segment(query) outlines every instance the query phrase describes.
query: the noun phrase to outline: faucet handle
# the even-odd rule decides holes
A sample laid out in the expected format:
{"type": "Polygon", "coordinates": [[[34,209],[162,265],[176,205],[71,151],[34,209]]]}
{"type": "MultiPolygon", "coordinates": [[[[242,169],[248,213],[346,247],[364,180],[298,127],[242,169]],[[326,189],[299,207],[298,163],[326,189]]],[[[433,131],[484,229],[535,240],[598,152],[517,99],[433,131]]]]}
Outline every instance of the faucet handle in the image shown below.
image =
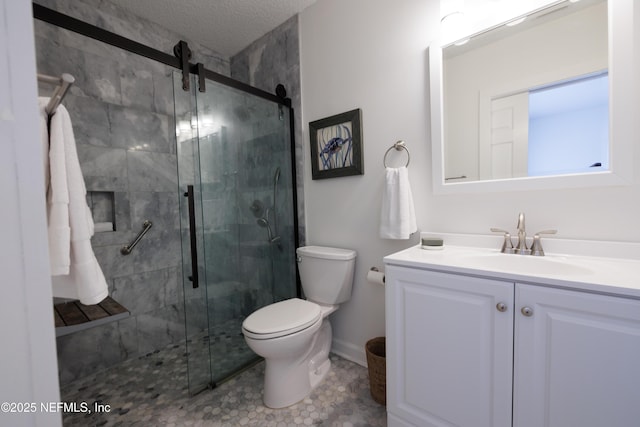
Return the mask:
{"type": "Polygon", "coordinates": [[[544,252],[541,244],[541,240],[540,235],[545,234],[556,234],[557,230],[552,229],[548,230],[539,231],[534,234],[533,241],[531,248],[531,255],[536,256],[544,256],[544,252]]]}
{"type": "Polygon", "coordinates": [[[498,232],[508,234],[510,234],[510,232],[506,230],[505,230],[498,228],[492,227],[489,229],[493,232],[498,232]]]}
{"type": "Polygon", "coordinates": [[[514,248],[512,243],[511,236],[509,231],[497,228],[492,228],[489,229],[493,232],[497,232],[505,234],[504,235],[504,240],[503,245],[500,252],[510,254],[514,253],[514,248]]]}
{"type": "Polygon", "coordinates": [[[545,230],[536,232],[534,235],[550,234],[549,235],[557,234],[558,231],[554,229],[548,229],[550,230],[545,230]]]}

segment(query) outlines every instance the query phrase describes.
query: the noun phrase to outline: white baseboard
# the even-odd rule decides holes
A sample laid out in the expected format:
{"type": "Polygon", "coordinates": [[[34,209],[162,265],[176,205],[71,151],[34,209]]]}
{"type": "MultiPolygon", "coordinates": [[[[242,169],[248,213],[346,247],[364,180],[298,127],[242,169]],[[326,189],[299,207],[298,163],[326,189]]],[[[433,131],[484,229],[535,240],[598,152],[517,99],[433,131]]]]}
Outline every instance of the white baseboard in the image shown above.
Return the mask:
{"type": "Polygon", "coordinates": [[[413,424],[410,424],[406,421],[395,415],[388,412],[387,413],[387,423],[388,427],[414,427],[413,424]]]}
{"type": "Polygon", "coordinates": [[[334,338],[332,341],[332,345],[331,352],[343,358],[358,364],[367,368],[366,353],[364,347],[358,346],[351,343],[340,340],[334,338]]]}

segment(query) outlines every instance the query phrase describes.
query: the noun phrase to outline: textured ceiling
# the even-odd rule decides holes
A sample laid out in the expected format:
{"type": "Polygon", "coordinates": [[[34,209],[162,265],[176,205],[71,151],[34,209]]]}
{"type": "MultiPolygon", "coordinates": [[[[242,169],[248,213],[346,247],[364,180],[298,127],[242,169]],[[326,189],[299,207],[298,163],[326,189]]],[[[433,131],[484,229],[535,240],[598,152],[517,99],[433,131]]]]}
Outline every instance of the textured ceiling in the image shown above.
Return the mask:
{"type": "Polygon", "coordinates": [[[147,19],[227,56],[233,56],[251,43],[278,26],[317,0],[134,0],[112,0],[118,5],[136,15],[147,19]]]}

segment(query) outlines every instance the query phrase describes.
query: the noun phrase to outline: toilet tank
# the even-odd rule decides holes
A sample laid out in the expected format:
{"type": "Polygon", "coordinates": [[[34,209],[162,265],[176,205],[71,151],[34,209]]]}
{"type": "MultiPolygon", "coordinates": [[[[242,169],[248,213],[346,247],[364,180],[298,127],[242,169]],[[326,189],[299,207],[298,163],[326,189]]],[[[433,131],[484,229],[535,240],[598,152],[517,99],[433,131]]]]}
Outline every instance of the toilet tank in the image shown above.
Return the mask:
{"type": "Polygon", "coordinates": [[[352,250],[317,246],[304,246],[296,250],[301,283],[306,298],[311,301],[322,304],[329,305],[339,304],[350,299],[354,274],[356,252],[352,250]]]}

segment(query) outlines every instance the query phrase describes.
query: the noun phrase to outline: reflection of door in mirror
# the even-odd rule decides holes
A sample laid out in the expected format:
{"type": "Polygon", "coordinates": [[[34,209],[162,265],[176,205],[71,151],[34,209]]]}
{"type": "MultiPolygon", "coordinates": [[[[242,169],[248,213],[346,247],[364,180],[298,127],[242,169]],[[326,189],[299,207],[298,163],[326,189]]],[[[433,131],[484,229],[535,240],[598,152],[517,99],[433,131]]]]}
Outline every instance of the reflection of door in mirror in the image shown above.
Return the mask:
{"type": "Polygon", "coordinates": [[[466,175],[471,181],[515,178],[531,176],[568,174],[607,170],[609,146],[608,129],[608,89],[606,76],[608,65],[608,43],[607,2],[600,0],[565,3],[552,10],[529,16],[525,22],[515,27],[499,27],[475,37],[464,46],[450,45],[443,49],[443,119],[445,177],[466,175]],[[604,90],[591,97],[589,83],[597,76],[605,76],[596,86],[604,90]],[[598,146],[586,141],[589,134],[599,134],[598,146]],[[596,99],[600,102],[597,107],[589,105],[596,99]],[[596,163],[602,166],[589,168],[596,163]],[[601,115],[595,119],[596,112],[601,115]]]}
{"type": "Polygon", "coordinates": [[[480,159],[480,179],[502,179],[528,176],[527,163],[529,115],[528,105],[529,101],[528,93],[524,92],[491,100],[489,104],[488,118],[483,119],[484,112],[480,110],[480,147],[479,151],[480,159]]]}

